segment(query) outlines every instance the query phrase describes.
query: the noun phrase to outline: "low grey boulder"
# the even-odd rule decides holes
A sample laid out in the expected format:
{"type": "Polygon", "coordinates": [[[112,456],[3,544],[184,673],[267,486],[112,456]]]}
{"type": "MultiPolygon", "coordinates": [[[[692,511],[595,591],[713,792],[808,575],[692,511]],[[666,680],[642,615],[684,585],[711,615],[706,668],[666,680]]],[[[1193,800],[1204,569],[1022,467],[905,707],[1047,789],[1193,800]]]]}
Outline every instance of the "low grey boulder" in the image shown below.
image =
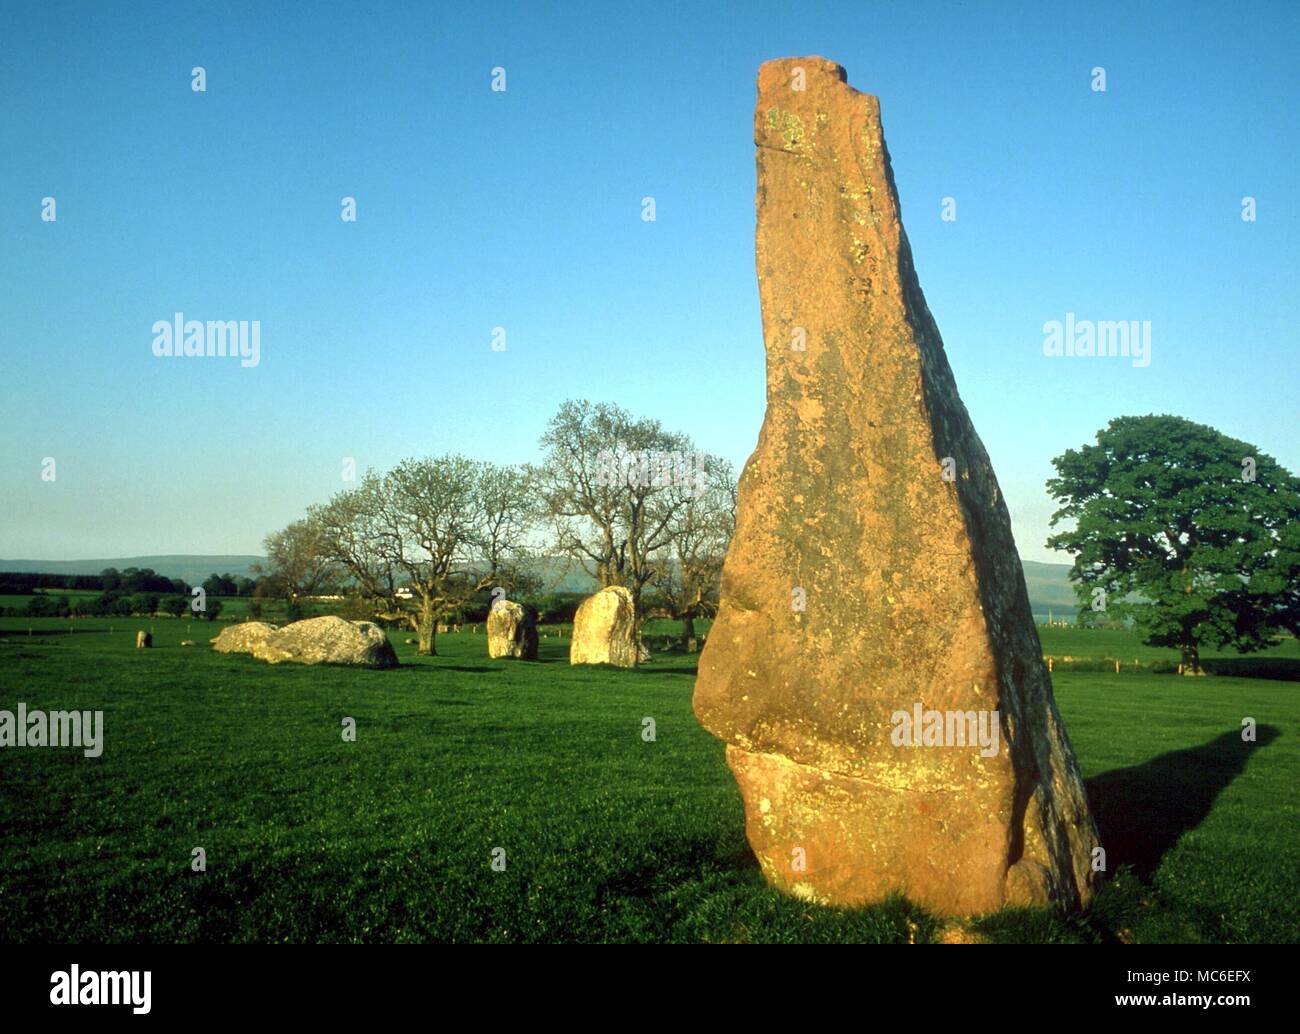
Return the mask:
{"type": "Polygon", "coordinates": [[[254,649],[277,631],[277,626],[260,621],[250,621],[228,626],[210,641],[213,649],[218,652],[229,653],[253,653],[254,649]]]}
{"type": "Polygon", "coordinates": [[[259,659],[272,664],[287,662],[311,665],[323,664],[382,669],[399,666],[397,657],[383,630],[373,622],[361,621],[354,622],[335,616],[326,616],[294,622],[282,628],[251,622],[226,630],[213,641],[213,647],[224,652],[246,652],[259,659]],[[263,626],[231,637],[224,647],[220,641],[229,634],[252,625],[263,626]]]}

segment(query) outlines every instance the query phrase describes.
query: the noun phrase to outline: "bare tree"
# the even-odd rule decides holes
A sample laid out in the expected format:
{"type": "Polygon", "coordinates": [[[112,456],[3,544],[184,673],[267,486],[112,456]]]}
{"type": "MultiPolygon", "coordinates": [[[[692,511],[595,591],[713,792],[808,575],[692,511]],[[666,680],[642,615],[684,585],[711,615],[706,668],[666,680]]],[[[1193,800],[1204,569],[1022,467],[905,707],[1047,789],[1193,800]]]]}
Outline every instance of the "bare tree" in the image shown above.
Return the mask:
{"type": "Polygon", "coordinates": [[[677,508],[669,527],[670,545],[652,583],[656,594],[675,620],[681,620],[683,646],[696,635],[695,620],[716,614],[722,566],[735,526],[737,484],[731,463],[714,456],[704,456],[703,461],[704,485],[688,492],[684,505],[677,508]]]}
{"type": "Polygon", "coordinates": [[[267,578],[274,594],[288,601],[292,606],[300,597],[318,595],[330,592],[336,588],[343,574],[340,564],[325,554],[320,529],[312,520],[304,519],[293,522],[283,529],[267,536],[264,541],[267,563],[252,565],[251,571],[267,578]]]}
{"type": "Polygon", "coordinates": [[[681,489],[683,471],[689,476],[694,451],[687,437],[665,431],[657,420],[634,418],[617,406],[570,400],[565,402],[549,423],[540,443],[546,451],[545,460],[534,473],[540,500],[553,526],[556,549],[577,563],[603,586],[622,585],[630,591],[639,617],[644,588],[655,577],[661,556],[671,543],[671,524],[687,500],[681,489]]]}
{"type": "Polygon", "coordinates": [[[368,602],[377,618],[406,621],[417,634],[419,654],[435,655],[437,620],[495,585],[511,586],[527,527],[526,488],[522,472],[456,456],[405,460],[384,476],[369,471],[357,487],[337,494],[328,504],[311,509],[310,517],[321,529],[326,554],[347,570],[356,592],[368,602]]]}

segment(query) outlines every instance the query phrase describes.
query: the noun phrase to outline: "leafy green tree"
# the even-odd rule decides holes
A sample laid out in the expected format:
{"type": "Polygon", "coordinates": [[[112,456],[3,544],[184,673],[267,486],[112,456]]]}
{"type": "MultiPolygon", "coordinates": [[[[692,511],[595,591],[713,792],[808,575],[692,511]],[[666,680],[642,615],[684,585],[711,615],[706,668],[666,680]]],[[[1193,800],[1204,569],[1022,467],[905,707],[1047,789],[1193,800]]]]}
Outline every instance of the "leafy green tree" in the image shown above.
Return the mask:
{"type": "Polygon", "coordinates": [[[70,611],[68,598],[61,594],[57,595],[40,593],[32,596],[27,605],[26,615],[36,617],[67,617],[70,611]]]}
{"type": "Polygon", "coordinates": [[[189,608],[190,597],[186,595],[169,595],[161,599],[160,605],[163,612],[179,618],[184,615],[189,608]]]}
{"type": "Polygon", "coordinates": [[[81,598],[72,605],[72,613],[79,617],[92,617],[105,616],[109,613],[104,596],[98,596],[81,598]]]}
{"type": "Polygon", "coordinates": [[[216,596],[238,596],[238,587],[234,579],[228,573],[220,575],[213,573],[203,582],[204,591],[209,597],[216,596]]]}
{"type": "Polygon", "coordinates": [[[133,594],[150,592],[155,593],[160,593],[173,591],[173,586],[170,580],[155,573],[152,569],[146,568],[141,569],[132,567],[122,570],[117,588],[124,593],[133,594]]]}
{"type": "Polygon", "coordinates": [[[130,595],[132,614],[143,615],[151,615],[157,611],[159,603],[159,596],[153,593],[141,592],[130,595]]]}
{"type": "Polygon", "coordinates": [[[1187,672],[1201,672],[1200,649],[1206,643],[1247,652],[1270,646],[1278,629],[1300,632],[1300,481],[1257,447],[1177,416],[1118,417],[1097,434],[1096,444],[1065,452],[1053,460],[1058,476],[1048,481],[1048,490],[1061,506],[1052,516],[1052,525],[1073,520],[1074,528],[1049,537],[1047,545],[1073,554],[1071,576],[1083,608],[1134,622],[1149,645],[1179,648],[1187,672]]]}

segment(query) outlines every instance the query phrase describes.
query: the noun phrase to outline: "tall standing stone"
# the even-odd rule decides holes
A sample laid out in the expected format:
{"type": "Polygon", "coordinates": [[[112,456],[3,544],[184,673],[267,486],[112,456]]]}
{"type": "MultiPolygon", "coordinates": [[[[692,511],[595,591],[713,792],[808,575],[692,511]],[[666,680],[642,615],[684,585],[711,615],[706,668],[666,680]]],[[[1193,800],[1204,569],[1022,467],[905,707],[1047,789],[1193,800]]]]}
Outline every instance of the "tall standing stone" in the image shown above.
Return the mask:
{"type": "Polygon", "coordinates": [[[638,662],[639,650],[636,634],[635,607],[630,591],[622,586],[609,586],[584,600],[575,613],[570,651],[570,665],[589,664],[609,664],[620,667],[635,667],[638,662]]]}
{"type": "Polygon", "coordinates": [[[745,803],[747,836],[769,881],[802,898],[847,905],[877,901],[896,890],[936,912],[968,915],[1010,905],[1082,906],[1091,898],[1096,837],[1079,771],[1053,699],[1004,502],[986,454],[963,404],[913,267],[875,97],[850,89],[840,65],[813,57],[766,62],[759,71],[755,132],[757,151],[757,267],[767,359],[767,409],[759,440],[740,482],[736,530],[724,567],[720,610],[700,659],[693,706],[703,726],[722,740],[745,803]],[[912,746],[908,727],[918,715],[917,743],[957,743],[957,731],[998,730],[996,746],[912,746]]]}
{"type": "Polygon", "coordinates": [[[502,599],[494,601],[487,618],[486,626],[489,657],[536,660],[538,655],[537,612],[533,607],[502,599]]]}

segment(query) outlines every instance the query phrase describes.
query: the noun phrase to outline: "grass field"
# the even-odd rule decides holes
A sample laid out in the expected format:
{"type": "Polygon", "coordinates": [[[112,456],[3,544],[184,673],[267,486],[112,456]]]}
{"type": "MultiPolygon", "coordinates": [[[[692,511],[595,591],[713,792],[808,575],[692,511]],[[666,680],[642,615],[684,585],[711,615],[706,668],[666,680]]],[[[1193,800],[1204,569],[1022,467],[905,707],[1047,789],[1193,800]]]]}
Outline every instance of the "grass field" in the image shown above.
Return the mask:
{"type": "MultiPolygon", "coordinates": [[[[939,923],[905,901],[850,912],[810,906],[767,889],[745,842],[740,798],[716,740],[700,730],[690,710],[695,657],[670,653],[635,671],[568,667],[566,641],[543,639],[541,663],[490,661],[481,635],[439,636],[439,658],[419,658],[393,634],[403,668],[382,672],[266,665],[246,657],[213,654],[205,643],[223,624],[157,619],[153,651],[132,649],[135,620],[0,619],[0,707],[104,709],[104,754],[93,760],[72,749],[0,750],[0,939],[7,941],[927,941],[938,937],[939,923]],[[206,850],[207,872],[189,871],[194,847],[206,850]],[[344,717],[356,719],[357,742],[340,737],[344,717]],[[641,739],[645,717],[655,718],[656,742],[641,739]],[[493,849],[505,848],[505,871],[491,868],[493,849]]],[[[1036,911],[1004,912],[974,922],[980,937],[1008,941],[1300,941],[1300,842],[1295,790],[1300,783],[1300,688],[1293,682],[1252,678],[1057,672],[1056,695],[1082,764],[1114,876],[1090,913],[1069,920],[1036,911]],[[1258,743],[1242,744],[1239,730],[1246,715],[1259,722],[1258,743]]],[[[1075,638],[1103,633],[1044,629],[1045,651],[1084,654],[1075,638]]],[[[1131,638],[1094,643],[1102,656],[1141,657],[1143,648],[1131,638]]]]}

